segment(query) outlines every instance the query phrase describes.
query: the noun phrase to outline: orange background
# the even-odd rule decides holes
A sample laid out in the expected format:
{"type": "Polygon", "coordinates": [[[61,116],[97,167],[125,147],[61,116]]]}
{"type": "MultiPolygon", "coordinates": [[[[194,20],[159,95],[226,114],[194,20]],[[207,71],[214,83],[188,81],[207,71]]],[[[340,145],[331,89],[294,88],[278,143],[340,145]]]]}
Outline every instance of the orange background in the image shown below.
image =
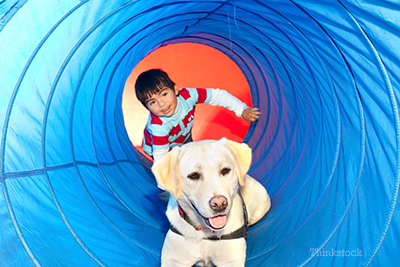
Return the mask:
{"type": "MultiPolygon", "coordinates": [[[[177,84],[178,88],[186,87],[191,88],[201,87],[202,88],[217,88],[224,89],[237,97],[249,106],[252,106],[249,86],[243,74],[237,65],[224,54],[218,50],[205,45],[193,43],[181,43],[163,46],[157,49],[141,60],[132,72],[126,82],[123,94],[123,100],[122,105],[125,125],[130,139],[133,145],[137,147],[141,145],[143,132],[149,113],[136,98],[134,90],[134,86],[136,79],[141,72],[153,68],[159,68],[167,72],[170,78],[177,84]]],[[[241,142],[246,134],[250,123],[241,118],[239,118],[232,112],[226,109],[205,104],[198,104],[196,110],[194,124],[192,132],[193,140],[214,139],[219,139],[223,136],[235,141],[241,142]]]]}

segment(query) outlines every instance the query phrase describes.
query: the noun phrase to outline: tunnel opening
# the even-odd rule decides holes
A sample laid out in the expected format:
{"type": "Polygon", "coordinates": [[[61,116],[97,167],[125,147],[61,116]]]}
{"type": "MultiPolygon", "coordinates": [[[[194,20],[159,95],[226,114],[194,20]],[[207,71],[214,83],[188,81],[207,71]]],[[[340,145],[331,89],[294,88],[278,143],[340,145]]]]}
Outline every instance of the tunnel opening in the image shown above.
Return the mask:
{"type": "MultiPolygon", "coordinates": [[[[122,103],[122,108],[124,116],[124,122],[130,139],[134,147],[141,153],[147,156],[142,148],[143,130],[147,121],[149,112],[136,98],[134,87],[135,82],[139,74],[144,71],[155,68],[161,69],[168,73],[171,79],[177,84],[178,88],[216,88],[223,89],[229,92],[251,107],[252,103],[249,86],[245,77],[238,66],[223,53],[207,45],[195,43],[176,43],[162,46],[152,51],[137,64],[129,76],[125,85],[122,103]]],[[[223,108],[204,104],[200,104],[196,106],[195,120],[192,135],[194,141],[209,139],[217,140],[223,137],[239,142],[242,142],[248,131],[250,123],[237,117],[234,113],[223,108]]]]}

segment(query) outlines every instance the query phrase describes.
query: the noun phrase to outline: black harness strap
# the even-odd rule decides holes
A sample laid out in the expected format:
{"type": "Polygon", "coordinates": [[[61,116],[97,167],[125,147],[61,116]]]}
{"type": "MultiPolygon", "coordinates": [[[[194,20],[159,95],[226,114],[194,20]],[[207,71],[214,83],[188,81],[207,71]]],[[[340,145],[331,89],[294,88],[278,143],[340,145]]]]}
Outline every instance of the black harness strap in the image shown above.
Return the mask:
{"type": "Polygon", "coordinates": [[[175,233],[183,236],[174,226],[170,225],[170,230],[175,233]]]}
{"type": "MultiPolygon", "coordinates": [[[[247,238],[247,231],[248,227],[245,225],[242,226],[242,227],[231,233],[220,237],[214,235],[206,238],[208,240],[225,240],[241,238],[247,238]]],[[[171,231],[175,233],[183,236],[182,233],[180,233],[178,229],[171,225],[170,228],[171,231]]]]}

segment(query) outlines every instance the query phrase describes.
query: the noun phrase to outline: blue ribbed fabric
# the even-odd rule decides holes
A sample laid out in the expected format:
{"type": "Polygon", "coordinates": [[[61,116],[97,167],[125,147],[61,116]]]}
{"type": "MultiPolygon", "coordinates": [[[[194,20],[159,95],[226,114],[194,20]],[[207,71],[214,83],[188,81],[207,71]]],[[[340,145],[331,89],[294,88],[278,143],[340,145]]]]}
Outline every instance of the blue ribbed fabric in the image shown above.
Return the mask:
{"type": "Polygon", "coordinates": [[[229,56],[241,69],[249,82],[254,106],[260,107],[263,117],[251,126],[244,141],[253,148],[254,158],[250,173],[266,187],[272,197],[272,209],[248,234],[247,266],[400,266],[398,251],[400,245],[399,170],[399,142],[400,4],[396,1],[226,0],[161,1],[149,0],[70,0],[52,1],[38,0],[20,1],[0,0],[0,120],[1,130],[0,153],[1,162],[0,185],[0,266],[158,266],[161,248],[168,223],[164,214],[165,207],[150,171],[141,164],[125,130],[121,105],[125,81],[136,64],[148,54],[159,47],[173,43],[194,42],[214,47],[229,56]]]}

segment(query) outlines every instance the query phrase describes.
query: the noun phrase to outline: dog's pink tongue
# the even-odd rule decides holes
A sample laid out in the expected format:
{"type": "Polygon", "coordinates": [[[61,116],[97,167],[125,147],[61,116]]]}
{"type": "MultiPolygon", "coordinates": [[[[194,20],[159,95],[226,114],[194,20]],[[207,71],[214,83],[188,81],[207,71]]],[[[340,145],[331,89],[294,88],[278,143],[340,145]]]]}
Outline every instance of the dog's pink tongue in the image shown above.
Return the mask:
{"type": "Polygon", "coordinates": [[[227,220],[227,216],[225,215],[220,215],[215,217],[209,218],[209,222],[212,227],[216,229],[218,229],[223,228],[226,224],[227,220]]]}

